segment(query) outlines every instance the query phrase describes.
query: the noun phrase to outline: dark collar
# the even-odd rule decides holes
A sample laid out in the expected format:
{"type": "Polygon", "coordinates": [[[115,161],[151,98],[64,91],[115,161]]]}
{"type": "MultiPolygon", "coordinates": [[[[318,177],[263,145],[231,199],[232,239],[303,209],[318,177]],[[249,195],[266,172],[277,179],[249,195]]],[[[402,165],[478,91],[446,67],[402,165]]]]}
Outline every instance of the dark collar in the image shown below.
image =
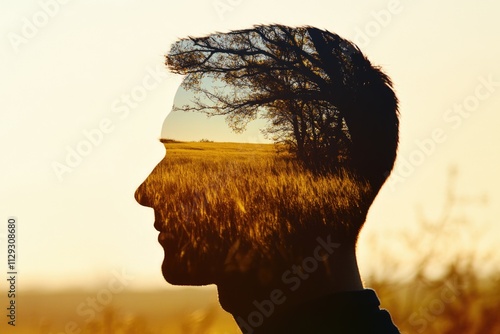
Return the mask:
{"type": "Polygon", "coordinates": [[[300,305],[293,310],[284,314],[273,314],[265,321],[261,327],[255,328],[253,333],[258,334],[281,334],[297,334],[301,333],[314,334],[332,333],[349,334],[361,334],[365,333],[388,334],[399,333],[388,312],[379,308],[380,303],[375,292],[369,289],[364,290],[335,293],[300,305]]]}

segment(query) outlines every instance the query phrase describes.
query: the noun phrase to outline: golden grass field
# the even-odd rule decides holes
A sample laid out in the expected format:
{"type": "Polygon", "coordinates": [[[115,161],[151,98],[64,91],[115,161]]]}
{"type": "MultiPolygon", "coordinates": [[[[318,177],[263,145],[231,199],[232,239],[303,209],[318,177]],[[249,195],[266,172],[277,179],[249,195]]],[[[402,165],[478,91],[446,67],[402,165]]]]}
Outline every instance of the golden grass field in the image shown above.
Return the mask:
{"type": "Polygon", "coordinates": [[[139,199],[145,197],[154,208],[161,208],[162,219],[177,236],[187,238],[179,244],[189,244],[189,249],[194,253],[205,252],[207,244],[202,240],[210,240],[210,248],[228,249],[237,239],[240,247],[257,247],[260,255],[280,249],[281,255],[294,256],[289,246],[295,242],[289,239],[293,232],[297,235],[314,232],[316,236],[322,231],[335,229],[335,233],[344,235],[351,230],[348,226],[362,206],[370,188],[364,183],[357,181],[345,171],[333,173],[318,174],[306,169],[291,155],[282,150],[278,153],[276,146],[271,144],[257,144],[194,142],[166,142],[166,158],[158,166],[139,191],[139,199]]]}
{"type": "MultiPolygon", "coordinates": [[[[276,240],[276,233],[281,236],[294,227],[282,223],[293,216],[299,224],[305,224],[306,217],[338,218],[335,213],[344,210],[354,201],[360,201],[367,188],[361,187],[346,175],[316,176],[301,168],[283,152],[277,156],[273,145],[216,143],[165,143],[168,158],[160,164],[144,186],[142,195],[166,204],[167,208],[163,218],[170,221],[183,222],[198,221],[197,226],[190,226],[192,242],[203,247],[199,240],[214,231],[228,238],[241,233],[248,234],[265,249],[269,239],[276,240]],[[225,219],[227,223],[221,225],[214,217],[225,219]],[[257,223],[250,223],[247,217],[253,217],[257,223]],[[157,195],[158,191],[169,196],[157,195]],[[302,216],[305,207],[309,210],[302,216]]],[[[451,229],[443,232],[424,221],[417,236],[395,235],[384,238],[385,252],[373,252],[372,257],[384,258],[383,274],[365,276],[366,286],[375,289],[384,307],[388,309],[402,333],[494,333],[500,333],[500,271],[481,275],[477,270],[480,260],[473,254],[463,253],[442,264],[442,274],[430,277],[427,270],[440,256],[438,248],[456,244],[457,238],[451,229]],[[395,254],[389,245],[396,240],[406,240],[409,251],[415,251],[418,260],[406,262],[395,254]],[[401,282],[391,277],[398,268],[412,266],[412,275],[401,282]],[[416,246],[431,235],[433,241],[428,248],[421,249],[416,246]]],[[[53,292],[25,291],[19,295],[18,325],[15,329],[2,327],[1,333],[60,333],[223,334],[240,333],[229,314],[223,311],[218,304],[215,288],[202,288],[168,289],[153,291],[124,291],[113,296],[112,302],[88,321],[77,313],[77,307],[89,297],[95,297],[100,288],[83,291],[59,291],[53,292]]],[[[317,224],[327,224],[328,220],[317,220],[317,224]]],[[[450,220],[436,223],[449,226],[450,220]]]]}
{"type": "MultiPolygon", "coordinates": [[[[206,288],[187,288],[178,290],[138,291],[126,291],[114,296],[112,303],[101,311],[89,322],[77,314],[77,306],[90,297],[94,297],[99,290],[46,292],[27,291],[18,298],[19,305],[18,324],[15,329],[8,328],[2,323],[2,333],[37,334],[87,333],[98,334],[236,334],[241,333],[235,325],[231,316],[219,307],[215,290],[206,288]],[[69,323],[76,324],[75,330],[64,330],[69,323]]],[[[500,334],[499,301],[500,278],[480,279],[472,272],[453,272],[451,267],[449,273],[440,279],[433,281],[422,278],[399,284],[383,280],[368,280],[366,285],[376,290],[384,308],[390,310],[393,320],[403,333],[459,334],[463,333],[500,334]]]]}

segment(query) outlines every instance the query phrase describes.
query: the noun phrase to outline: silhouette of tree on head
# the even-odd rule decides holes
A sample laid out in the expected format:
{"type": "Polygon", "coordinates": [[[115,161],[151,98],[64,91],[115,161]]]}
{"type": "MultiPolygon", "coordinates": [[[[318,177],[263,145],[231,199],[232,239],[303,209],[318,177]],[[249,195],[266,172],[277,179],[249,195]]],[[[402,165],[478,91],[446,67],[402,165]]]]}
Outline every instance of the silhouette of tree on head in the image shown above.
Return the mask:
{"type": "Polygon", "coordinates": [[[200,111],[212,115],[225,115],[229,126],[236,131],[243,131],[248,122],[259,117],[269,120],[265,133],[277,142],[286,143],[307,166],[329,170],[344,166],[370,182],[373,188],[378,190],[393,167],[398,140],[398,101],[393,91],[390,79],[378,68],[373,66],[355,45],[333,33],[310,27],[295,28],[279,25],[272,25],[197,38],[186,38],[177,42],[166,57],[166,63],[173,72],[188,75],[183,84],[185,89],[194,91],[197,96],[193,104],[179,108],[186,111],[200,111]],[[204,83],[205,77],[224,86],[207,87],[204,83]]]}

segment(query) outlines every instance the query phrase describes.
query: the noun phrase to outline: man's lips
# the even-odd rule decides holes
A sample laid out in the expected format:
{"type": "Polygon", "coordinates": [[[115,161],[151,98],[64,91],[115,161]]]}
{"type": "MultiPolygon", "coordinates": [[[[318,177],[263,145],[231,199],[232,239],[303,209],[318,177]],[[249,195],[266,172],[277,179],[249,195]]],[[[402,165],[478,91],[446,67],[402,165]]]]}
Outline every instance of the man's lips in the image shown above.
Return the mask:
{"type": "Polygon", "coordinates": [[[155,216],[154,227],[158,232],[162,232],[164,229],[164,220],[160,212],[156,210],[154,210],[155,216]]]}
{"type": "Polygon", "coordinates": [[[164,225],[162,221],[157,219],[156,219],[154,223],[154,227],[158,232],[162,232],[164,225]]]}
{"type": "Polygon", "coordinates": [[[165,225],[163,222],[163,220],[158,217],[155,217],[154,228],[158,231],[160,232],[158,236],[158,241],[163,245],[174,238],[174,236],[172,233],[168,233],[165,229],[165,225]]]}

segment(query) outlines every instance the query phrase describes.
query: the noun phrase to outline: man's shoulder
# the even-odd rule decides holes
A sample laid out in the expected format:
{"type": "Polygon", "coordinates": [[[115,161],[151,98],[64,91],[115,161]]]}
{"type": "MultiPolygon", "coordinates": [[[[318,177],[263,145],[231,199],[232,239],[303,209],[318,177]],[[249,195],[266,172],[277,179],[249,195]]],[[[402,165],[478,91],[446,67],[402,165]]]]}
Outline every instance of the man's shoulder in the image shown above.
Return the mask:
{"type": "Polygon", "coordinates": [[[279,326],[281,328],[276,327],[268,333],[284,333],[297,334],[301,333],[316,334],[330,334],[334,333],[349,334],[399,334],[400,332],[393,322],[391,317],[388,311],[380,308],[380,302],[374,290],[368,289],[363,290],[334,293],[304,304],[299,306],[292,312],[286,315],[287,321],[282,321],[278,320],[275,322],[271,319],[271,326],[286,323],[286,328],[279,326]]]}

